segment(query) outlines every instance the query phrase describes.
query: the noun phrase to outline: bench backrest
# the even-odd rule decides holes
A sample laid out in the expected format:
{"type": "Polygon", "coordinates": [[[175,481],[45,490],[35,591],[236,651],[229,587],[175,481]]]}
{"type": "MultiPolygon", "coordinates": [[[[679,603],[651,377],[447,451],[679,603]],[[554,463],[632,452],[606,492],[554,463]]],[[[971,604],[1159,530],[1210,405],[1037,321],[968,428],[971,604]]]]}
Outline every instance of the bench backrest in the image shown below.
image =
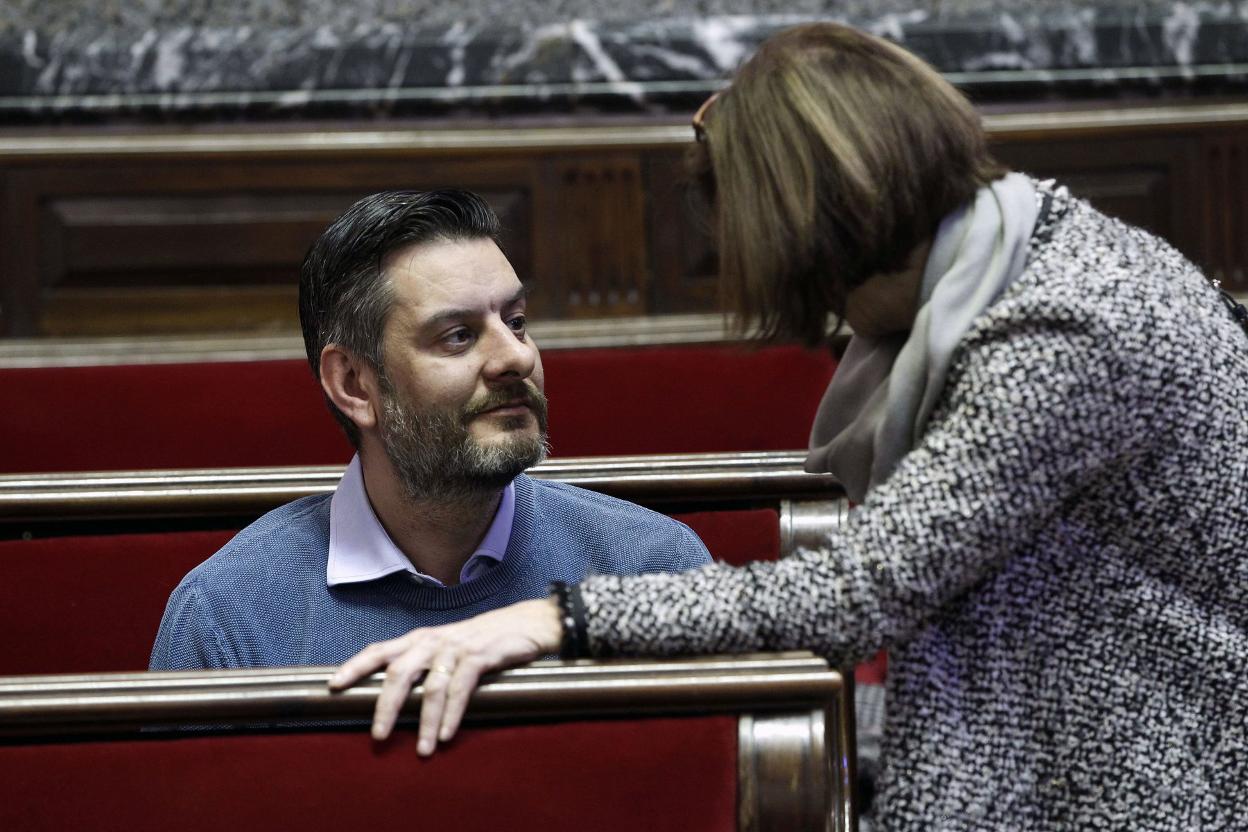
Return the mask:
{"type": "MultiPolygon", "coordinates": [[[[17,674],[137,670],[146,668],[154,637],[170,593],[187,572],[214,553],[232,537],[234,530],[88,535],[0,541],[0,674],[17,674]]],[[[759,509],[674,515],[689,524],[718,558],[738,564],[754,559],[775,559],[779,553],[778,520],[775,510],[759,509]]]]}
{"type": "MultiPolygon", "coordinates": [[[[0,368],[0,385],[10,406],[0,409],[0,473],[329,464],[346,464],[352,450],[324,406],[321,394],[304,360],[279,360],[25,368],[0,368]]],[[[835,366],[831,355],[783,345],[754,350],[734,345],[554,350],[544,353],[552,448],[555,456],[772,450],[804,447],[813,413],[835,366]]]]}
{"type": "Polygon", "coordinates": [[[0,747],[0,793],[13,795],[0,802],[0,828],[35,832],[83,829],[135,832],[213,832],[262,829],[347,830],[400,827],[488,832],[503,830],[594,830],[631,832],[641,825],[652,832],[722,832],[736,827],[736,719],[721,716],[696,719],[646,719],[472,729],[428,763],[416,756],[414,732],[401,731],[383,747],[372,746],[364,731],[182,737],[169,740],[132,739],[0,747]]]}
{"type": "MultiPolygon", "coordinates": [[[[299,495],[332,491],[340,469],[299,469],[111,474],[103,477],[50,474],[32,478],[0,477],[0,528],[10,536],[0,546],[0,674],[118,671],[144,668],[169,594],[187,572],[222,546],[243,523],[264,512],[299,495]],[[98,526],[92,533],[65,534],[65,525],[78,521],[98,526]],[[108,526],[110,519],[124,521],[124,533],[108,526]]],[[[802,473],[798,454],[696,455],[600,458],[556,461],[537,466],[532,475],[573,483],[652,505],[689,524],[717,558],[735,564],[777,557],[795,543],[781,534],[781,512],[793,499],[824,500],[840,498],[840,488],[828,477],[802,473]]]]}
{"type": "Polygon", "coordinates": [[[674,830],[853,830],[853,686],[810,654],[763,654],[675,661],[539,662],[488,678],[472,697],[462,734],[427,762],[416,757],[409,719],[418,711],[422,688],[413,690],[399,731],[385,744],[370,743],[364,728],[381,686],[377,675],[340,695],[327,692],[327,668],[0,678],[0,828],[30,830],[78,828],[109,830],[298,828],[313,831],[394,824],[460,830],[674,830]]]}

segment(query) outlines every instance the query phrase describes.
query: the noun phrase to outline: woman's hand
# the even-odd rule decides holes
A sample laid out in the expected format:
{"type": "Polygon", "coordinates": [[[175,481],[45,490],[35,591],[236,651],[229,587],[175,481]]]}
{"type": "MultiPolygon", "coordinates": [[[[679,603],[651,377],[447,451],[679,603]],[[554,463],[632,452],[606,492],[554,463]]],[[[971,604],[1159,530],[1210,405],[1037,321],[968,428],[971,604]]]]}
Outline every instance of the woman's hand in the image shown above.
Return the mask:
{"type": "Polygon", "coordinates": [[[424,674],[417,752],[425,757],[433,752],[437,741],[449,741],[454,735],[480,676],[492,670],[521,663],[558,651],[562,637],[562,626],[558,605],[554,597],[517,603],[464,621],[437,627],[417,629],[399,638],[372,644],[340,666],[330,679],[330,689],[340,690],[385,667],[385,680],[376,705],[372,727],[374,739],[387,739],[414,684],[424,674]]]}

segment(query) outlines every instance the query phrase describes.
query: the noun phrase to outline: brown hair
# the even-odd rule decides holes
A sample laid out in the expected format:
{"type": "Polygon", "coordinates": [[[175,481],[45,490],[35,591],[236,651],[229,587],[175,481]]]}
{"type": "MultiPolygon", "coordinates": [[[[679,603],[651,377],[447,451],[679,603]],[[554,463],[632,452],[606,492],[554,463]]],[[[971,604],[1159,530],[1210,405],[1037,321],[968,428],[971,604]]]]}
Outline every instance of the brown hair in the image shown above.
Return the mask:
{"type": "Polygon", "coordinates": [[[811,345],[826,337],[828,314],[843,315],[846,293],[872,275],[902,269],[913,250],[934,232],[942,217],[970,199],[978,188],[1007,172],[989,155],[979,118],[968,100],[918,57],[889,42],[838,24],[818,23],[791,28],[767,40],[706,112],[704,135],[691,160],[693,174],[704,181],[713,202],[724,304],[742,330],[756,324],[763,338],[796,337],[811,345]]]}

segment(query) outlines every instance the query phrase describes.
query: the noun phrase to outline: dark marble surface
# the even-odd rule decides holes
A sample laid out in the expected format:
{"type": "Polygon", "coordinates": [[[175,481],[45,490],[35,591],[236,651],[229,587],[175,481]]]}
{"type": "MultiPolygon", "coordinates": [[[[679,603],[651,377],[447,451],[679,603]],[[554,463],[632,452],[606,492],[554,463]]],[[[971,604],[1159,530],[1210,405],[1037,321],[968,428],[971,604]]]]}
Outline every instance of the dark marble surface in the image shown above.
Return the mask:
{"type": "Polygon", "coordinates": [[[0,118],[14,123],[82,117],[203,117],[446,112],[514,112],[688,109],[715,87],[769,34],[805,19],[836,19],[897,40],[928,59],[955,82],[987,100],[1140,89],[1248,91],[1248,2],[1060,2],[1056,0],[931,0],[924,4],[861,0],[732,3],[724,0],[565,0],[561,2],[475,0],[453,3],[418,0],[238,0],[230,5],[199,0],[0,1],[0,118]]]}

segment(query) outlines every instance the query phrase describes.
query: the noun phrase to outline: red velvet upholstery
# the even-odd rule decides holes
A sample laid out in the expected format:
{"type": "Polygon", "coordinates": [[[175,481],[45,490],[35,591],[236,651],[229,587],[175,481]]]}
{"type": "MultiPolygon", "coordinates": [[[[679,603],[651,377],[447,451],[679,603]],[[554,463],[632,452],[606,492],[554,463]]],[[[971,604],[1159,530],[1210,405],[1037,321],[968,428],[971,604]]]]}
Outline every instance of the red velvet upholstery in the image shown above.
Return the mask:
{"type": "Polygon", "coordinates": [[[787,450],[806,447],[811,422],[835,365],[832,355],[784,345],[751,351],[734,345],[617,350],[572,350],[544,354],[552,447],[557,456],[767,450],[787,450]]]}
{"type": "MultiPolygon", "coordinates": [[[[189,570],[212,554],[234,534],[230,531],[90,536],[0,541],[0,633],[0,675],[133,670],[145,669],[156,630],[170,592],[189,570]]],[[[679,516],[697,532],[716,556],[733,563],[778,556],[777,516],[773,510],[738,512],[709,512],[679,516]]]]}
{"type": "Polygon", "coordinates": [[[412,829],[454,832],[569,831],[722,832],[736,827],[736,719],[731,716],[570,723],[466,730],[428,761],[416,756],[414,733],[402,730],[386,745],[372,745],[361,731],[8,746],[0,746],[0,829],[28,832],[73,830],[213,832],[260,829],[301,830],[412,829]]]}
{"type": "Polygon", "coordinates": [[[151,648],[169,593],[192,567],[204,560],[234,534],[230,531],[53,538],[28,541],[0,541],[0,671],[0,675],[134,670],[146,669],[151,648]]]}
{"type": "MultiPolygon", "coordinates": [[[[0,675],[139,670],[146,668],[152,642],[169,593],[187,571],[216,551],[233,535],[233,531],[213,531],[50,538],[30,541],[0,541],[0,653],[0,675]]],[[[702,537],[713,556],[736,566],[755,560],[776,560],[779,555],[778,516],[772,509],[707,512],[674,515],[702,537]]],[[[855,671],[859,682],[882,683],[885,668],[883,654],[855,671]]]]}
{"type": "Polygon", "coordinates": [[[0,458],[5,472],[68,471],[255,466],[345,463],[351,457],[350,445],[329,414],[305,361],[259,361],[245,362],[22,369],[0,370],[0,383],[11,406],[0,411],[0,458]]]}
{"type": "Polygon", "coordinates": [[[750,561],[779,559],[780,545],[777,511],[770,509],[755,510],[704,512],[672,515],[677,519],[687,524],[702,540],[714,558],[735,565],[741,565],[750,561]]]}
{"type": "MultiPolygon", "coordinates": [[[[326,464],[346,463],[352,450],[325,408],[319,391],[304,361],[246,362],[0,370],[0,384],[8,406],[0,410],[0,472],[21,472],[326,464]]],[[[653,348],[550,351],[544,355],[554,453],[560,456],[803,448],[809,424],[834,365],[831,355],[784,346],[751,351],[733,345],[653,348]]]]}

